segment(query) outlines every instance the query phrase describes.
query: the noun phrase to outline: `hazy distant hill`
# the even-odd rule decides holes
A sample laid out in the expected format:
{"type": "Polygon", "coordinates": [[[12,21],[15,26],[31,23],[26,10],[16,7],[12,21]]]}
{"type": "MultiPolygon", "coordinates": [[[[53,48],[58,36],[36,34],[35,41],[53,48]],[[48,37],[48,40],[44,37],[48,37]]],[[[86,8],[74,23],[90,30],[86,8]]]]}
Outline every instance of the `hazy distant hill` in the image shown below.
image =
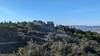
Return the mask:
{"type": "Polygon", "coordinates": [[[74,28],[80,29],[84,31],[89,31],[96,32],[100,33],[100,26],[86,26],[78,25],[80,26],[76,25],[72,25],[71,27],[76,27],[74,28]]]}

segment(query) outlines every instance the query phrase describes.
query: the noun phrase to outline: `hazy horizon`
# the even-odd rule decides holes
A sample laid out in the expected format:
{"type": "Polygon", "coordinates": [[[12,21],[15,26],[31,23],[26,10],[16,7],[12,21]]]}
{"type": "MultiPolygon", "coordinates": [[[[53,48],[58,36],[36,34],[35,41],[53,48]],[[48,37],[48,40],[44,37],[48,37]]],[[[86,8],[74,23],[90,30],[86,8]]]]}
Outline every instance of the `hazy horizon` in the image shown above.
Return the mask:
{"type": "Polygon", "coordinates": [[[53,21],[56,23],[54,24],[69,25],[85,25],[94,26],[94,25],[96,26],[100,26],[100,15],[99,17],[100,13],[100,0],[13,0],[15,1],[11,0],[0,0],[0,22],[3,21],[28,21],[36,20],[49,21],[53,21]]]}

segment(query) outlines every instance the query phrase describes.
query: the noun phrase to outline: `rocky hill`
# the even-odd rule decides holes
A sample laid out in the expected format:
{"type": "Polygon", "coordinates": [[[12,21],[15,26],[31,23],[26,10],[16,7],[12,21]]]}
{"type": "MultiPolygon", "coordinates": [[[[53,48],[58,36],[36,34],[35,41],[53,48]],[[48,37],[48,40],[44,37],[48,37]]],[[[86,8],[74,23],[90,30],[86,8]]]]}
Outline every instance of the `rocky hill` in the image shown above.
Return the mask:
{"type": "MultiPolygon", "coordinates": [[[[65,55],[72,56],[74,55],[79,56],[89,56],[93,55],[91,56],[96,56],[100,55],[99,52],[100,54],[100,34],[96,32],[86,31],[85,31],[78,29],[72,27],[60,25],[56,26],[55,27],[53,22],[47,22],[37,21],[35,20],[31,22],[20,22],[14,23],[10,22],[6,23],[0,23],[0,42],[1,40],[0,45],[1,45],[0,47],[2,47],[1,51],[5,51],[12,52],[10,51],[9,50],[14,50],[16,51],[11,51],[15,53],[9,54],[10,56],[13,54],[13,56],[47,56],[45,55],[50,56],[67,56],[65,55]],[[16,47],[16,45],[12,45],[12,44],[16,44],[16,42],[18,43],[16,47]],[[14,47],[12,48],[9,47],[14,47]],[[3,48],[4,46],[4,50],[3,48]],[[17,50],[16,48],[17,46],[17,50]],[[6,50],[7,48],[8,50],[6,50]],[[15,42],[12,42],[13,41],[15,42]]],[[[6,55],[7,56],[8,54],[6,54],[6,55]]]]}

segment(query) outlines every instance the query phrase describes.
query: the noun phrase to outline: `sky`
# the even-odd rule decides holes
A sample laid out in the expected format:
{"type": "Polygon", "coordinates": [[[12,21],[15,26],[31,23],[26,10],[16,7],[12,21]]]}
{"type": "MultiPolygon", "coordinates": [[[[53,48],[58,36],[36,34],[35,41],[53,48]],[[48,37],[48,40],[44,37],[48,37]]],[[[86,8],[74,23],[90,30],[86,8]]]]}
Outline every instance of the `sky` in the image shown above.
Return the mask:
{"type": "Polygon", "coordinates": [[[20,21],[29,21],[36,20],[49,21],[53,21],[56,23],[54,24],[70,25],[100,25],[100,0],[0,0],[0,21],[15,21],[13,22],[20,21]]]}

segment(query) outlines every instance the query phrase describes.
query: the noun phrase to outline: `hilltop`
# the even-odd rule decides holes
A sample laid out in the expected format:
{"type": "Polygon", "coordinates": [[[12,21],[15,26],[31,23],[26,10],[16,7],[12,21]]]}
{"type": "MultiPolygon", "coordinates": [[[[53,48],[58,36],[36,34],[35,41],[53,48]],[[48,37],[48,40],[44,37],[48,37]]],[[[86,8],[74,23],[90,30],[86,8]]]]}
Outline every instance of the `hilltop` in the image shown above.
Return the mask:
{"type": "MultiPolygon", "coordinates": [[[[55,26],[54,23],[55,22],[50,21],[46,22],[34,20],[31,22],[22,22],[12,23],[11,21],[9,22],[1,22],[0,25],[0,33],[3,33],[1,34],[0,35],[0,41],[1,41],[0,43],[9,42],[10,42],[10,44],[8,43],[7,45],[9,45],[14,48],[12,50],[12,47],[10,51],[10,52],[14,52],[16,53],[12,55],[15,56],[13,55],[18,56],[16,55],[21,56],[21,55],[26,56],[40,56],[45,54],[49,55],[51,54],[51,56],[64,56],[68,55],[70,56],[77,55],[75,56],[81,55],[85,56],[88,55],[92,55],[97,56],[95,55],[100,55],[99,52],[100,54],[100,49],[97,48],[100,48],[100,34],[96,32],[86,31],[82,31],[84,30],[77,29],[73,27],[60,25],[55,26]],[[13,44],[17,43],[18,46],[14,45],[11,44],[11,42],[14,42],[12,41],[17,41],[13,43],[13,44]],[[17,48],[18,49],[14,49],[16,46],[17,48]],[[47,53],[48,51],[48,54],[47,53]]],[[[3,50],[3,52],[9,53],[9,51],[7,50],[3,50]]],[[[3,45],[7,47],[3,48],[10,48],[8,47],[7,46],[5,45],[7,44],[3,45]]],[[[1,50],[0,52],[2,52],[1,50]]]]}

